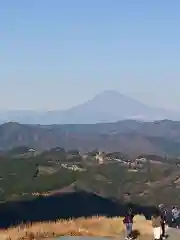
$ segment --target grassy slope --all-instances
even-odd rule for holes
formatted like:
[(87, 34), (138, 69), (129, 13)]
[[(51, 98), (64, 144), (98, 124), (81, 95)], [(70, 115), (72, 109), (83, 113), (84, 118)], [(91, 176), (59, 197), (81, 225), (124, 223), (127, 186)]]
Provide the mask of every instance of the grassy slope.
[[(30, 238), (32, 237), (36, 238), (34, 239), (47, 237), (52, 238), (56, 236), (62, 236), (66, 235), (75, 236), (96, 236), (117, 237), (122, 236), (123, 240), (124, 232), (124, 227), (123, 223), (122, 218), (113, 218), (97, 217), (93, 217), (88, 219), (82, 218), (74, 220), (64, 221), (60, 220), (56, 222), (50, 222), (38, 223), (28, 226), (21, 226), (13, 228), (9, 228), (8, 230), (0, 230), (0, 237), (5, 239), (18, 240), (22, 239), (27, 236)], [(151, 222), (146, 220), (143, 216), (136, 215), (134, 221), (134, 228), (140, 235), (140, 239), (148, 239), (152, 234)]]

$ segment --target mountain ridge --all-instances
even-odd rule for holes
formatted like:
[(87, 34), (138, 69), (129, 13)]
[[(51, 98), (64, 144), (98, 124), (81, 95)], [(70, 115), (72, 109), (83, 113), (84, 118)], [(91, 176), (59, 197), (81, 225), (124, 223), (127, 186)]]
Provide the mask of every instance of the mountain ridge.
[(166, 154), (170, 156), (180, 156), (180, 122), (167, 120), (150, 122), (144, 122), (133, 120), (124, 120), (113, 123), (82, 124), (40, 125), (29, 125), (11, 122), (0, 125), (0, 149), (8, 149), (19, 146), (28, 146), (41, 151), (59, 146), (68, 150), (77, 149), (83, 152), (90, 151), (96, 149), (109, 152), (120, 151), (129, 154), (127, 155), (153, 154), (162, 155)]
[(131, 119), (135, 119), (149, 121), (167, 119), (176, 120), (180, 120), (180, 113), (175, 112), (175, 111), (152, 107), (138, 101), (130, 97), (124, 95), (117, 91), (111, 90), (106, 90), (87, 101), (83, 103), (65, 110), (38, 111), (28, 110), (18, 110), (0, 111), (0, 122), (2, 123), (11, 121), (18, 122), (25, 124), (81, 124), (85, 124), (105, 122), (114, 122), (120, 120)]

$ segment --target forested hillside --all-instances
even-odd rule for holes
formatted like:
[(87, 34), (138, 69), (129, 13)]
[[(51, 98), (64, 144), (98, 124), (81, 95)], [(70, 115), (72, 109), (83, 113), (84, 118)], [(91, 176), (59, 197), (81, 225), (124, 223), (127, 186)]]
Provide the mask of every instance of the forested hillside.
[[(63, 194), (67, 192), (88, 191), (103, 197), (118, 200), (144, 204), (156, 204), (162, 202), (170, 204), (180, 201), (180, 193), (179, 182), (180, 176), (179, 159), (170, 159), (155, 155), (145, 155), (132, 159), (127, 155), (120, 152), (104, 153), (100, 153), (96, 150), (85, 154), (80, 153), (76, 150), (66, 151), (62, 148), (56, 148), (42, 152), (33, 152), (28, 150), (24, 147), (19, 147), (7, 152), (1, 152), (0, 161), (0, 197), (1, 201), (36, 198), (40, 195), (44, 196), (58, 194)], [(162, 194), (157, 194), (160, 190)]]

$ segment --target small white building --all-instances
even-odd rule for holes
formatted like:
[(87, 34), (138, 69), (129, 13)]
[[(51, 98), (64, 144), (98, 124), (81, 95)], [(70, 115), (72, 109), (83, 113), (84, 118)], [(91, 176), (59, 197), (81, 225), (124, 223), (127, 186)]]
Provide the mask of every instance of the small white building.
[(32, 153), (35, 152), (35, 149), (33, 149), (31, 148), (27, 151)]
[(95, 157), (99, 164), (103, 164), (104, 163), (104, 159), (103, 154), (104, 153), (100, 152), (95, 156), (97, 157)]
[(140, 163), (144, 163), (148, 161), (147, 160), (146, 158), (137, 158), (135, 161)]

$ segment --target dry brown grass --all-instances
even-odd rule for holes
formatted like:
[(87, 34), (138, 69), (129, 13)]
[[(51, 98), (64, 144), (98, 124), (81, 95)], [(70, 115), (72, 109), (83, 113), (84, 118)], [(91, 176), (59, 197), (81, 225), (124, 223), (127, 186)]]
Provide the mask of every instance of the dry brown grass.
[[(123, 236), (124, 226), (123, 222), (123, 218), (115, 218), (95, 217), (90, 218), (79, 218), (79, 219), (64, 221), (66, 220), (61, 220), (54, 222), (49, 222), (35, 223), (28, 226), (9, 228), (8, 230), (0, 230), (0, 239), (7, 239), (16, 240), (28, 238), (29, 239), (37, 239), (46, 237), (51, 238), (55, 236), (62, 236), (66, 235), (77, 236), (105, 236), (114, 237)], [(134, 229), (140, 232), (140, 239), (146, 235), (143, 239), (147, 239), (151, 234), (152, 230), (150, 221), (148, 221), (142, 216), (136, 215), (134, 221)]]

